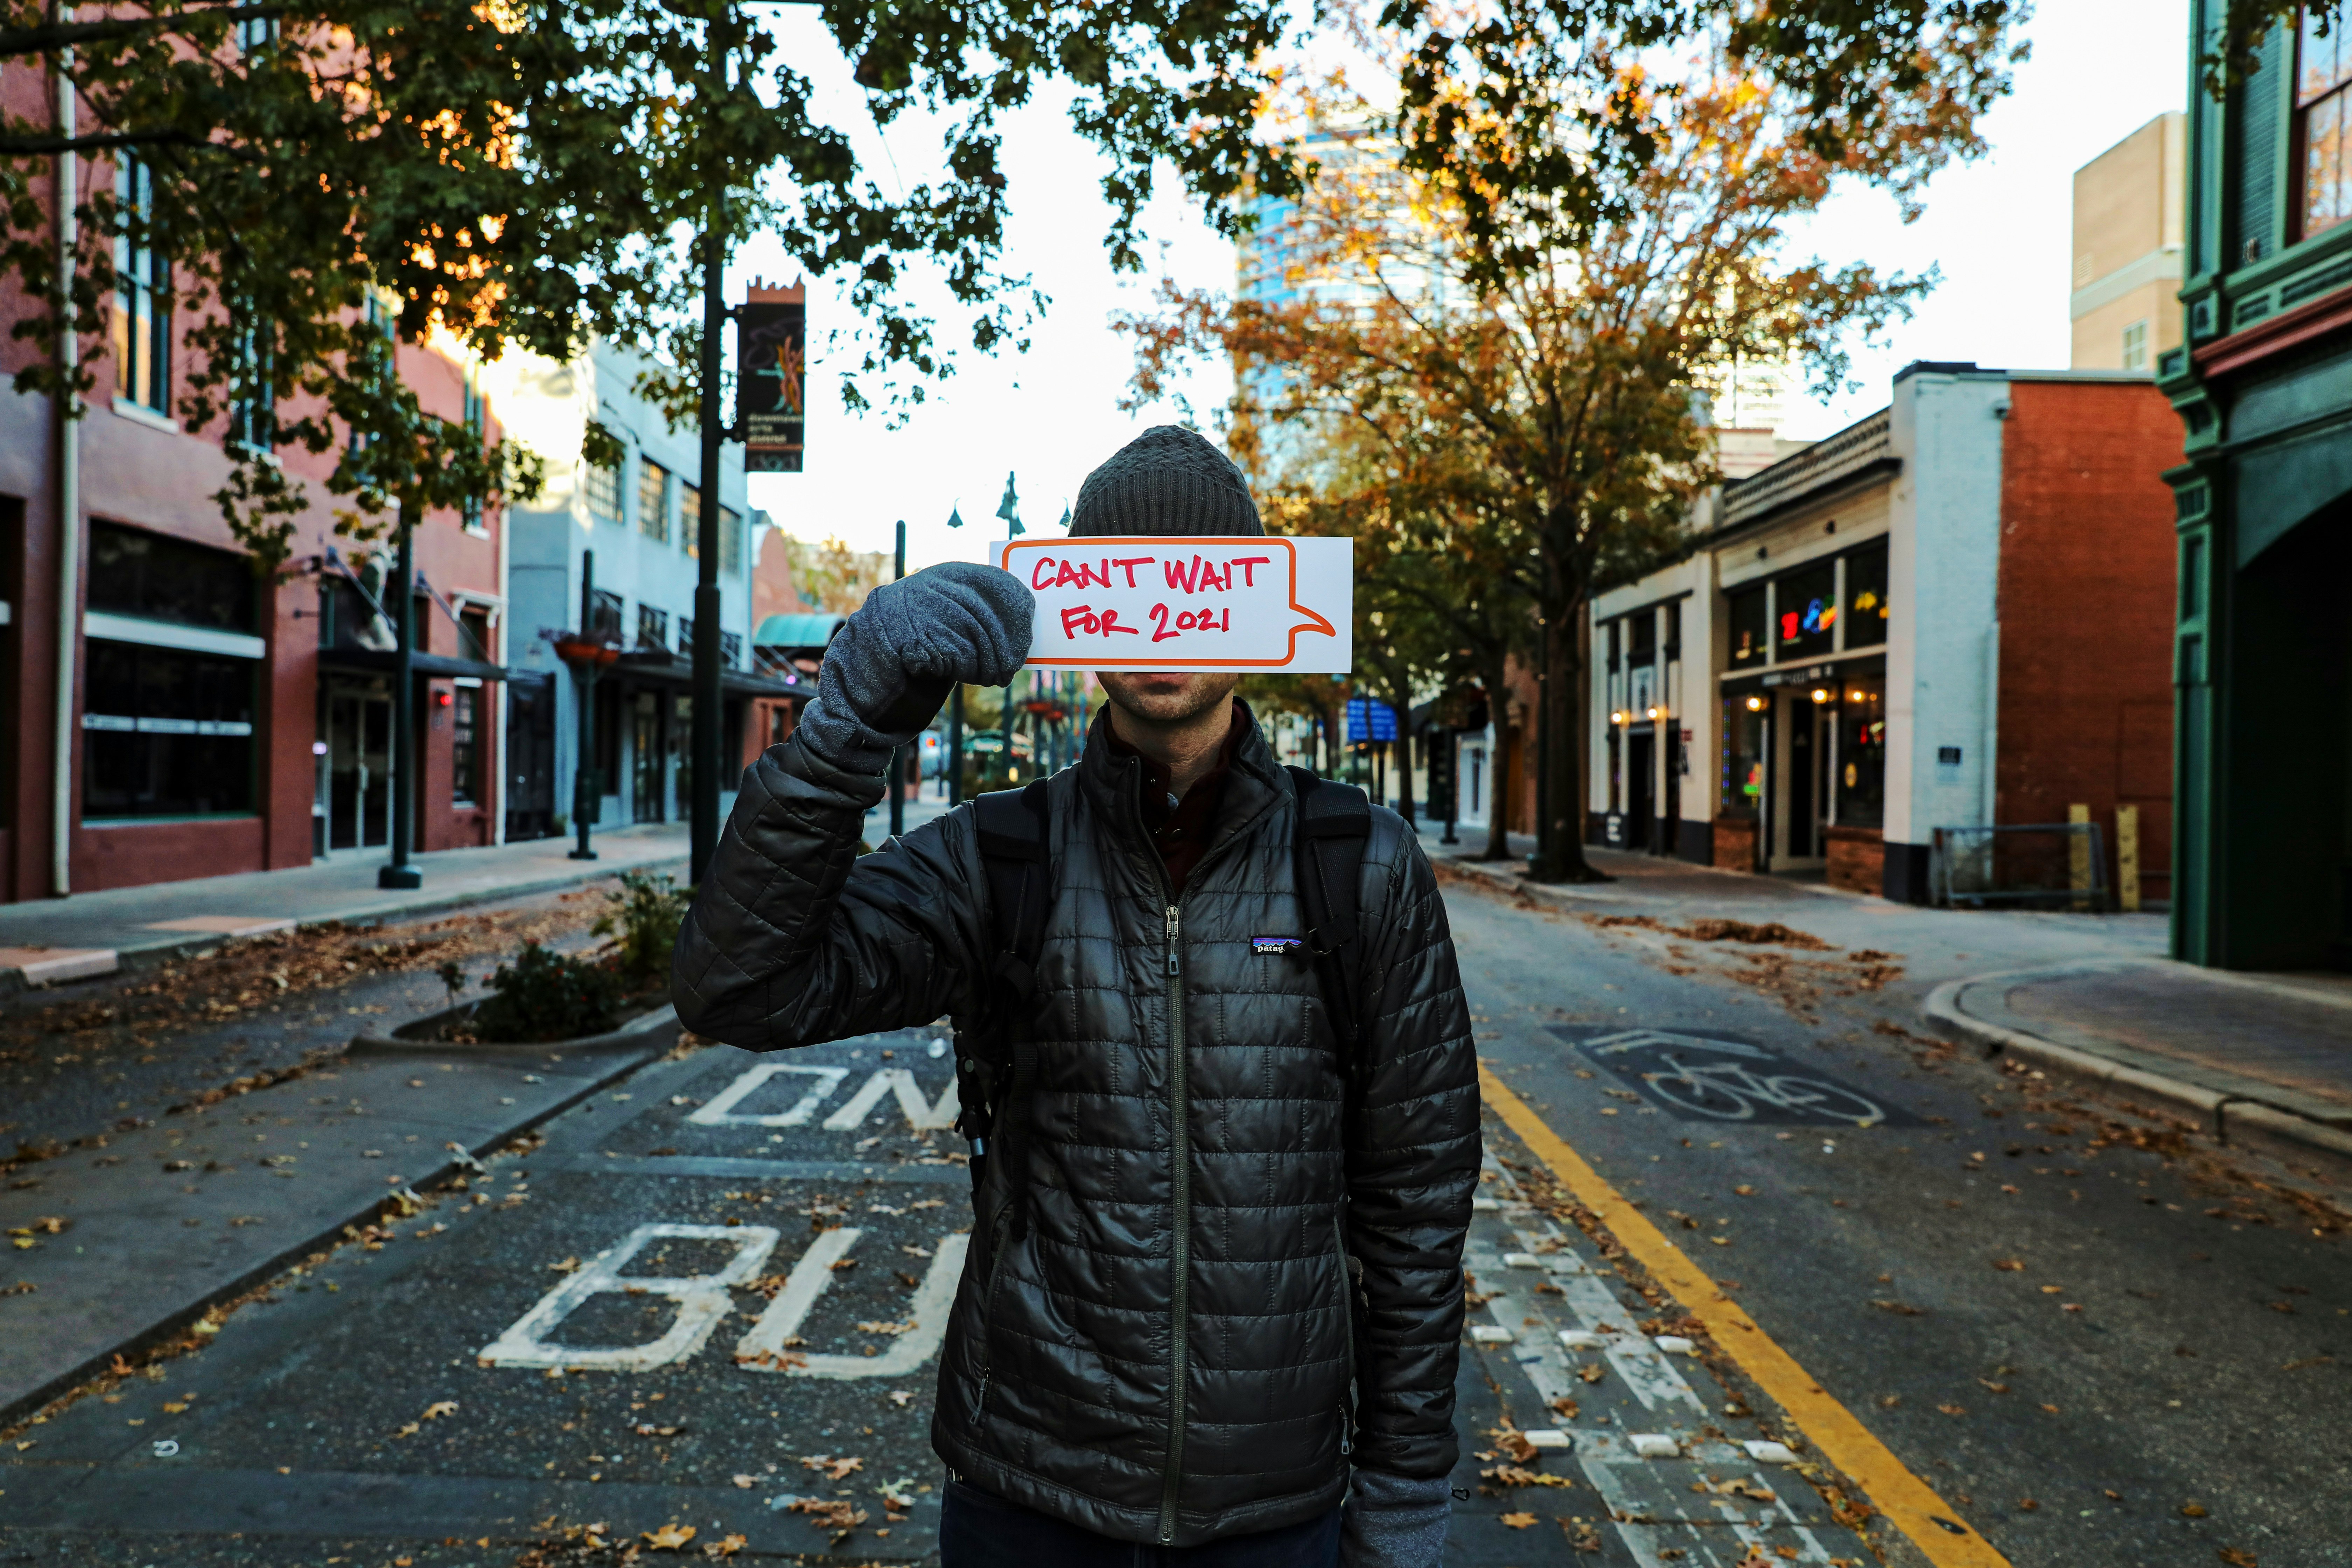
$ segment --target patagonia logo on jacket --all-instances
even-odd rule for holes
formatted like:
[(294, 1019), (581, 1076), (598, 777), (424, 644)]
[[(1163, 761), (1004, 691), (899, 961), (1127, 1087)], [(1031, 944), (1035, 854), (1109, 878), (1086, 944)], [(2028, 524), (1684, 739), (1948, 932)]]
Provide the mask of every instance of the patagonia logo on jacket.
[(1304, 944), (1301, 938), (1284, 936), (1257, 936), (1250, 939), (1254, 953), (1281, 955), (1299, 948)]

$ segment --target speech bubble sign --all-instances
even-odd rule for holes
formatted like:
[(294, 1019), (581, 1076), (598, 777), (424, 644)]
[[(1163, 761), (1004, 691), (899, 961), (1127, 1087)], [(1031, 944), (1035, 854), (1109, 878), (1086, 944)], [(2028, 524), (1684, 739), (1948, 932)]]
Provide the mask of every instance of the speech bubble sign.
[(1019, 539), (994, 542), (992, 561), (1032, 587), (1036, 605), (1028, 666), (1118, 670), (1278, 671), (1347, 674), (1352, 669), (1352, 539), (1231, 536), (1096, 536), (1078, 539)]

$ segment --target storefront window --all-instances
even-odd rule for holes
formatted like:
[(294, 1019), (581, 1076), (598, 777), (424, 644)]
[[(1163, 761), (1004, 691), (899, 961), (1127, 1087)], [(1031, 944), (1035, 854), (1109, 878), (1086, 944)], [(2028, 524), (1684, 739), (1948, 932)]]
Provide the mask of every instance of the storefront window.
[(1840, 826), (1872, 827), (1883, 826), (1886, 731), (1883, 676), (1847, 679), (1842, 689), (1837, 749), (1835, 756), (1836, 821)]
[(1850, 648), (1885, 644), (1891, 613), (1888, 602), (1888, 552), (1884, 542), (1874, 547), (1856, 552), (1846, 558), (1846, 584), (1850, 607), (1845, 634), (1845, 646)]
[(1834, 564), (1825, 563), (1781, 579), (1777, 584), (1775, 602), (1777, 660), (1783, 662), (1817, 657), (1832, 651), (1837, 608)]
[(1760, 700), (1742, 693), (1723, 698), (1721, 707), (1722, 755), (1720, 786), (1720, 812), (1726, 816), (1754, 818), (1759, 813), (1763, 790), (1764, 713)]
[(90, 530), (88, 605), (90, 609), (242, 634), (254, 630), (255, 577), (250, 561), (244, 556), (139, 530), (97, 521)]
[(1729, 667), (1735, 670), (1769, 663), (1766, 592), (1761, 585), (1730, 595), (1728, 613), (1729, 646)]
[(86, 819), (246, 814), (253, 810), (256, 664), (251, 660), (91, 637), (87, 646), (83, 813)]

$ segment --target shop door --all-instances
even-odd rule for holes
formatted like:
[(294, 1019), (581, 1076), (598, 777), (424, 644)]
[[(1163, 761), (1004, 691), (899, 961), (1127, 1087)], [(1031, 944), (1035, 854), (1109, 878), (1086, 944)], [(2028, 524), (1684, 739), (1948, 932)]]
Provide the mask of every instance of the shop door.
[(665, 742), (663, 704), (658, 693), (641, 691), (635, 695), (632, 711), (632, 820), (640, 823), (665, 821), (667, 746)]
[(554, 787), (555, 687), (551, 674), (531, 678), (516, 673), (507, 682), (508, 702), (506, 760), (509, 770), (506, 835), (509, 840), (542, 837), (553, 832)]
[(1820, 855), (1818, 833), (1819, 723), (1810, 703), (1790, 698), (1790, 716), (1786, 789), (1783, 799), (1787, 837), (1785, 854), (1790, 860), (1810, 858)]
[(1627, 815), (1626, 848), (1647, 849), (1651, 847), (1656, 813), (1656, 749), (1654, 734), (1636, 731), (1627, 734)]
[(393, 722), (389, 693), (339, 685), (331, 687), (328, 702), (328, 847), (331, 849), (375, 847), (388, 843)]

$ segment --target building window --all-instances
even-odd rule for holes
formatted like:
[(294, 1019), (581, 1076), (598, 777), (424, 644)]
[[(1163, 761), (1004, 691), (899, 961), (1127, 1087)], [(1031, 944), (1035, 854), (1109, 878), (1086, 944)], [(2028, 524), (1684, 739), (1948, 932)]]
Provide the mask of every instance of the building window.
[(740, 668), (741, 660), (742, 640), (740, 634), (730, 630), (721, 633), (721, 662), (727, 668)]
[(587, 508), (592, 524), (619, 525), (623, 519), (619, 472), (614, 468), (591, 465), (585, 470), (583, 488)]
[(741, 574), (744, 555), (743, 525), (741, 516), (730, 509), (721, 507), (719, 512), (719, 571), (722, 575), (733, 576)]
[(250, 814), (253, 799), (256, 661), (92, 637), (88, 644), (83, 727), (85, 738), (83, 815), (88, 819)]
[(99, 521), (91, 526), (89, 608), (91, 613), (85, 685), (83, 814), (87, 819), (247, 814), (253, 810), (258, 640), (251, 636), (256, 606), (255, 578), (246, 557)]
[(698, 557), (699, 531), (701, 513), (701, 492), (697, 485), (680, 483), (680, 524), (681, 542), (689, 557)]
[(479, 801), (481, 772), (480, 721), (482, 688), (478, 685), (459, 685), (452, 691), (452, 805), (467, 807)]
[(152, 212), (153, 174), (146, 163), (126, 156), (117, 166), (117, 198), (131, 232), (118, 237), (116, 245), (117, 305), (113, 320), (113, 350), (117, 365), (119, 395), (144, 407), (168, 415), (170, 403), (170, 335), (171, 268), (144, 230)]
[(648, 459), (642, 459), (637, 489), (638, 529), (642, 535), (657, 542), (667, 542), (669, 537), (668, 500), (670, 474), (662, 466)]
[(1878, 827), (1883, 826), (1886, 730), (1883, 677), (1846, 678), (1841, 699), (1834, 766), (1835, 821), (1840, 826)]
[(1838, 614), (1834, 563), (1822, 563), (1780, 580), (1775, 586), (1775, 659), (1781, 662), (1815, 657), (1832, 652), (1834, 642), (1834, 626)]
[(1728, 617), (1729, 667), (1734, 669), (1759, 667), (1769, 662), (1766, 591), (1761, 585), (1729, 595)]
[(1727, 695), (1721, 700), (1721, 749), (1720, 812), (1727, 816), (1751, 818), (1758, 816), (1762, 795), (1763, 767), (1764, 704), (1748, 694)]
[(624, 611), (622, 596), (608, 590), (590, 589), (591, 602), (588, 609), (590, 624), (583, 629), (590, 637), (605, 638), (616, 646), (623, 638)]
[(677, 651), (690, 658), (693, 654), (696, 623), (693, 617), (680, 617), (677, 624)]
[(253, 632), (256, 605), (255, 575), (247, 557), (101, 521), (90, 526), (88, 606), (90, 610), (243, 635)]
[[(466, 428), (479, 442), (486, 437), (487, 418), (486, 401), (479, 389), (476, 370), (469, 366), (465, 373), (462, 400), (462, 421)], [(468, 496), (463, 505), (463, 523), (467, 531), (478, 533), (485, 532), (483, 503), (479, 496)]]
[(247, 311), (235, 342), (238, 375), (243, 384), (229, 405), (227, 442), (248, 451), (266, 454), (274, 450), (274, 357), (270, 325), (254, 321)]
[(1850, 553), (1846, 558), (1846, 585), (1850, 607), (1845, 630), (1846, 648), (1883, 645), (1887, 639), (1891, 606), (1888, 602), (1888, 553), (1885, 542)]
[(2124, 328), (2122, 338), (2121, 368), (2127, 372), (2145, 372), (2148, 367), (2148, 322), (2144, 320), (2129, 323)]
[(637, 613), (637, 646), (642, 648), (660, 650), (667, 647), (668, 618), (665, 611), (640, 603)]
[(458, 626), (461, 633), (457, 653), (459, 658), (488, 663), (495, 662), (491, 651), (493, 645), (488, 609), (478, 606), (467, 606), (458, 613)]
[(2310, 7), (2303, 21), (2296, 81), (2298, 136), (2302, 151), (2301, 234), (2312, 237), (2352, 218), (2352, 154), (2347, 154), (2347, 142), (2352, 142), (2352, 12), (2326, 23), (2323, 7)]

